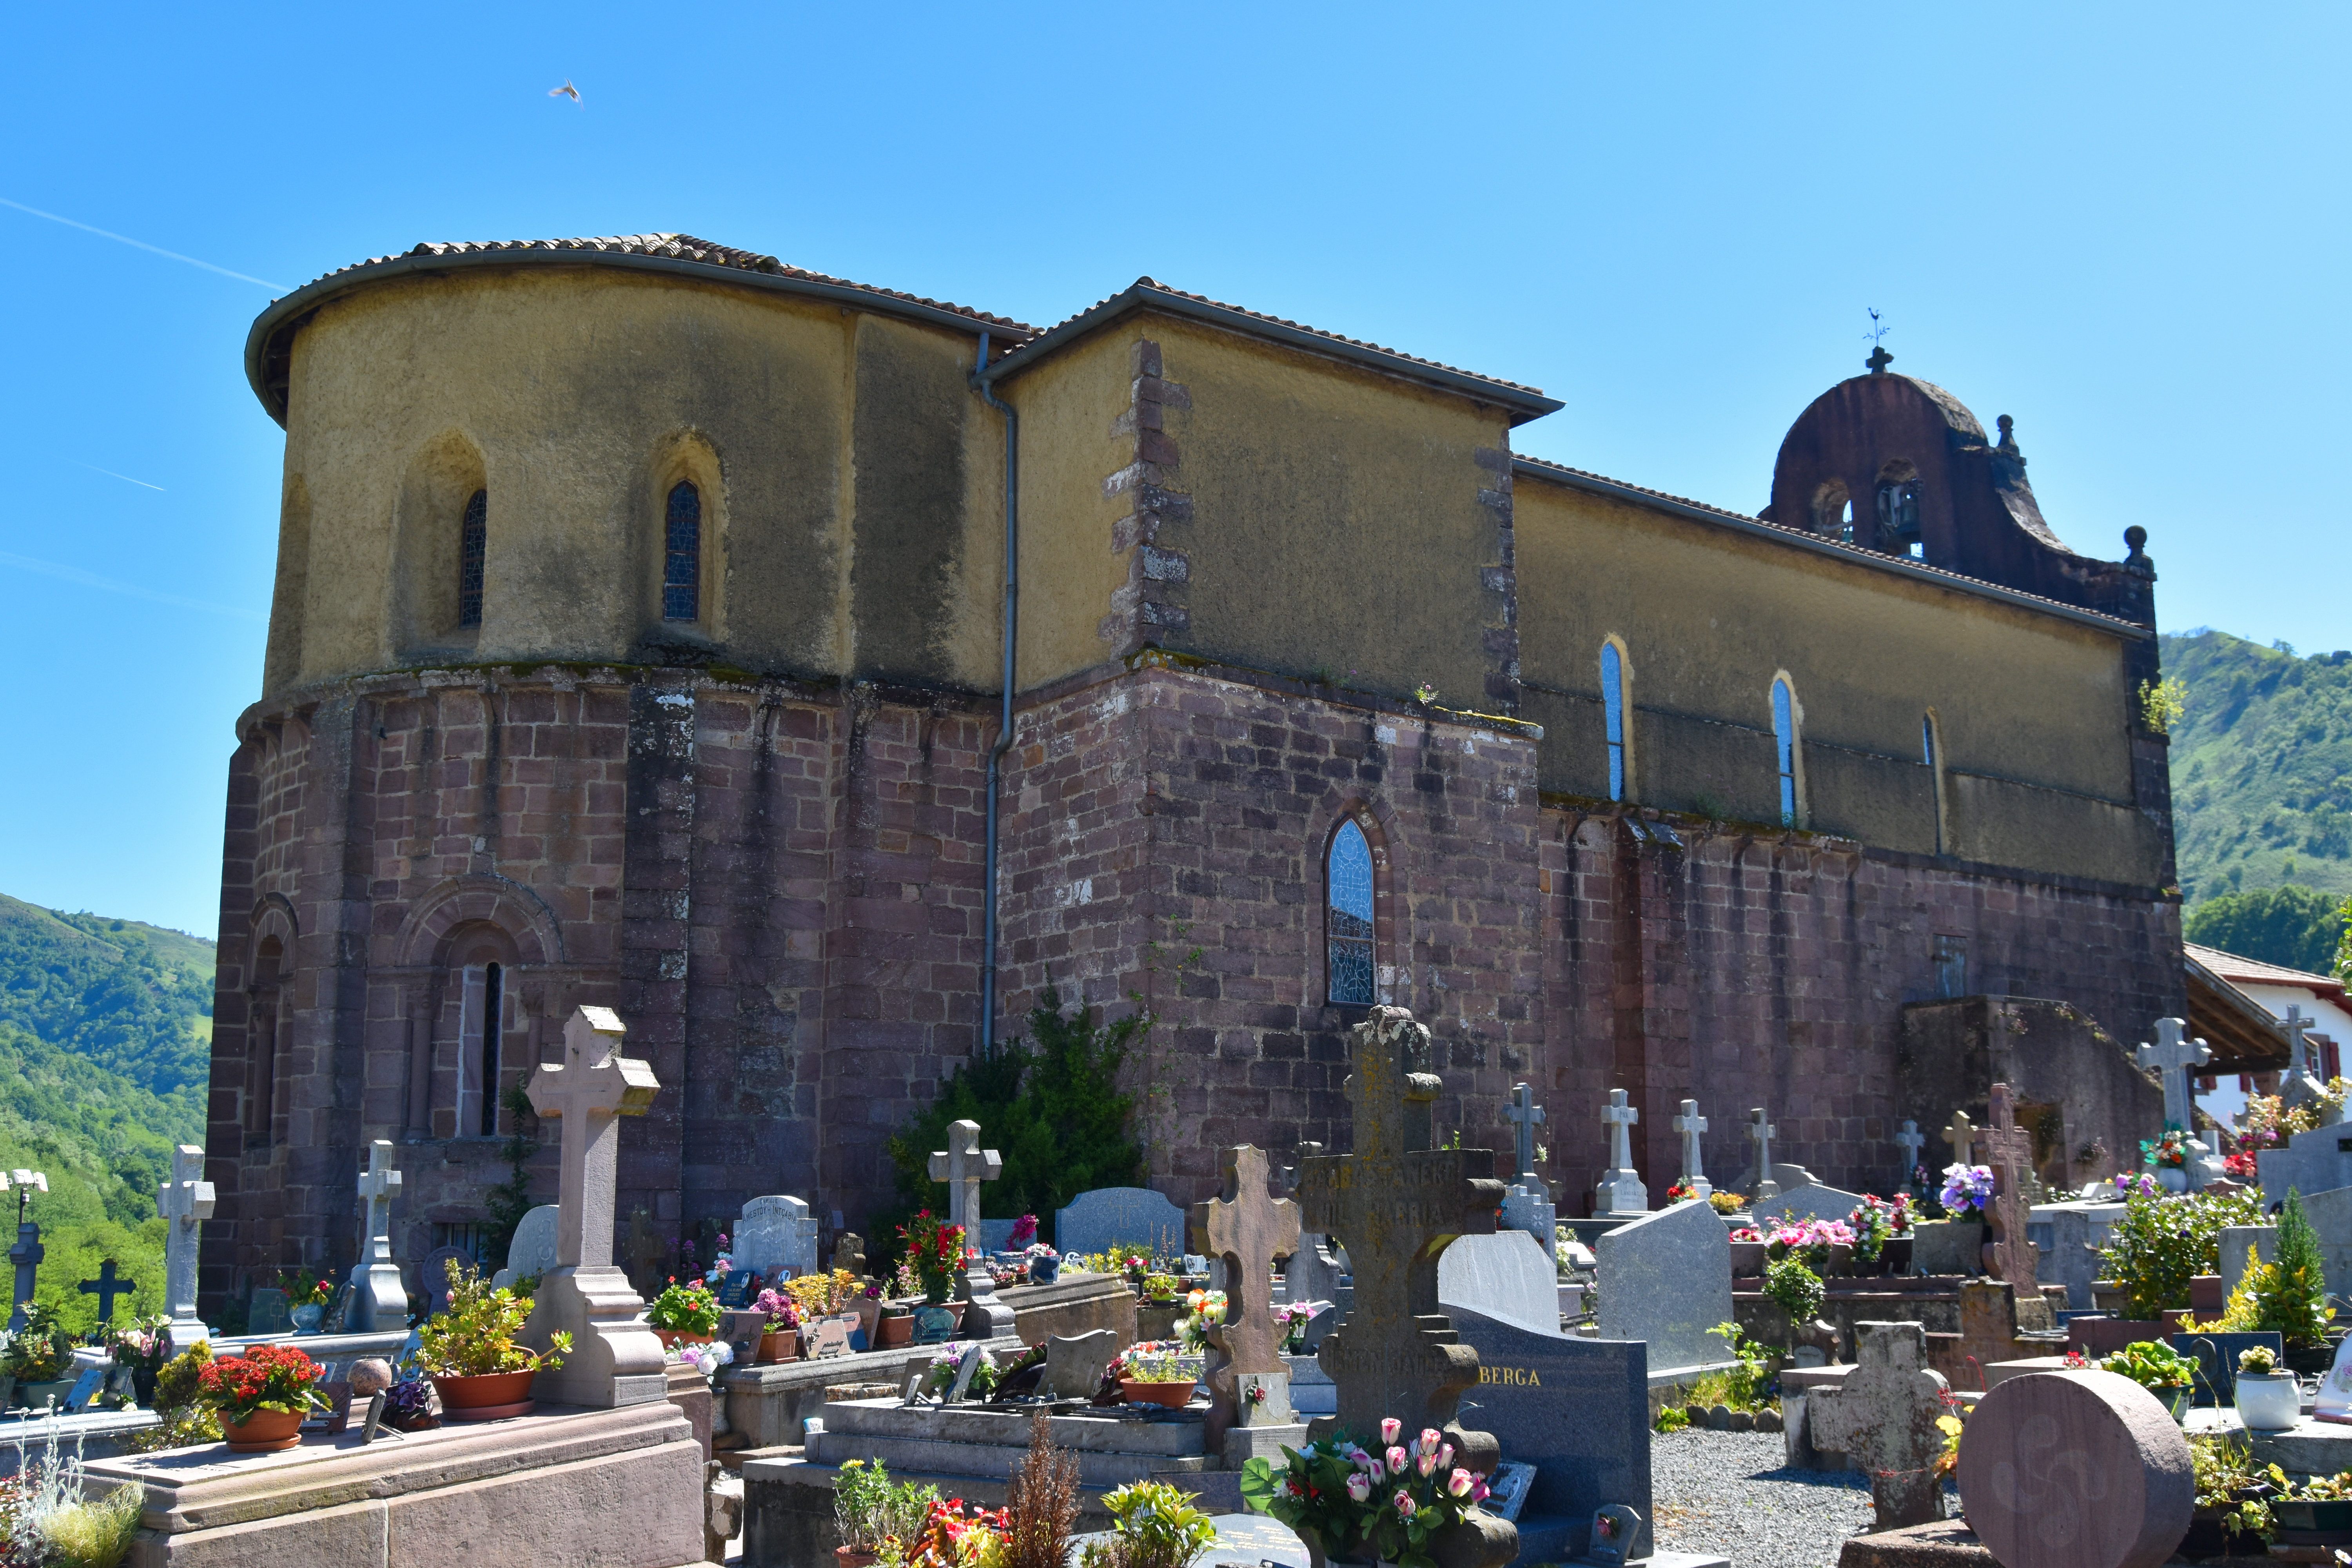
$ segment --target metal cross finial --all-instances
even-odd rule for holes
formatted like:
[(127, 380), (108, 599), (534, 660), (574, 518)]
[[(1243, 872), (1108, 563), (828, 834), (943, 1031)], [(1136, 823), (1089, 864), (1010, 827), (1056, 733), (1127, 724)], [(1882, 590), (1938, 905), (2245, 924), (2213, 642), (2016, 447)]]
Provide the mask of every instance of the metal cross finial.
[(117, 1297), (132, 1293), (137, 1289), (133, 1281), (117, 1277), (115, 1261), (111, 1258), (102, 1260), (98, 1279), (80, 1281), (79, 1288), (79, 1292), (98, 1295), (100, 1303), (99, 1321), (102, 1323), (110, 1323)]
[(1884, 347), (1882, 340), (1888, 330), (1876, 308), (1866, 308), (1874, 326), (1864, 336), (1874, 344), (1873, 351), (1865, 363), (1873, 374), (1882, 374), (1894, 358)]

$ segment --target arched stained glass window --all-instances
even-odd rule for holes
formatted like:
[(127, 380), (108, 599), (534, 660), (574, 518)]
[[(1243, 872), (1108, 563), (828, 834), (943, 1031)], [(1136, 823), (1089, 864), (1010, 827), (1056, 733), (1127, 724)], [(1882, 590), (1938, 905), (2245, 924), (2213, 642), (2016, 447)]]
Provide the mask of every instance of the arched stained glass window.
[(1779, 795), (1780, 816), (1783, 826), (1796, 826), (1798, 819), (1798, 795), (1796, 767), (1797, 735), (1792, 696), (1786, 679), (1775, 679), (1771, 693), (1773, 722), (1779, 775)]
[(671, 621), (692, 621), (698, 618), (699, 554), (701, 510), (698, 489), (690, 481), (680, 481), (668, 493), (666, 518), (666, 560), (663, 595), (663, 618)]
[(459, 621), (460, 626), (478, 626), (482, 621), (484, 570), (486, 553), (487, 489), (478, 489), (470, 497), (463, 515), (460, 543)]
[(1333, 837), (1327, 861), (1328, 1002), (1333, 1005), (1369, 1005), (1375, 1002), (1373, 870), (1369, 843), (1360, 826), (1354, 820), (1345, 820)]
[(1626, 794), (1626, 763), (1625, 721), (1622, 657), (1615, 643), (1604, 643), (1601, 652), (1601, 666), (1608, 771), (1608, 792), (1611, 801), (1623, 801)]

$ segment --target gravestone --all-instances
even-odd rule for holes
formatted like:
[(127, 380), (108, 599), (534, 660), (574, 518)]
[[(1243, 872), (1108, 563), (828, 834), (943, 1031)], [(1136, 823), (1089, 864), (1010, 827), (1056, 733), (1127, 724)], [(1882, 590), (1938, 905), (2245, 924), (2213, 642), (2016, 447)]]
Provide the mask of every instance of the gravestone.
[(1505, 1199), (1503, 1223), (1507, 1227), (1527, 1232), (1548, 1240), (1554, 1233), (1556, 1217), (1548, 1187), (1538, 1172), (1534, 1130), (1545, 1121), (1545, 1110), (1533, 1102), (1528, 1084), (1516, 1084), (1505, 1114), (1514, 1123), (1516, 1168)]
[(1700, 1136), (1709, 1128), (1708, 1120), (1698, 1113), (1696, 1100), (1685, 1100), (1681, 1102), (1679, 1113), (1672, 1120), (1672, 1128), (1680, 1137), (1682, 1152), (1680, 1184), (1690, 1188), (1698, 1199), (1706, 1199), (1714, 1190), (1704, 1173)]
[[(1346, 1322), (1324, 1339), (1318, 1362), (1335, 1384), (1337, 1415), (1315, 1419), (1308, 1436), (1319, 1439), (1338, 1430), (1368, 1435), (1387, 1415), (1448, 1430), (1465, 1468), (1490, 1471), (1499, 1451), (1491, 1433), (1463, 1431), (1454, 1418), (1463, 1392), (1479, 1380), (1479, 1357), (1436, 1310), (1438, 1260), (1451, 1241), (1465, 1234), (1491, 1234), (1503, 1184), (1492, 1178), (1493, 1156), (1489, 1151), (1433, 1148), (1432, 1110), (1443, 1083), (1430, 1067), (1430, 1036), (1407, 1009), (1378, 1005), (1351, 1032), (1351, 1072), (1343, 1088), (1353, 1111), (1354, 1152), (1304, 1162), (1300, 1199), (1302, 1225), (1340, 1238), (1353, 1265), (1355, 1299)], [(1517, 1554), (1517, 1534), (1508, 1523), (1472, 1514), (1436, 1554), (1457, 1568), (1497, 1568)]]
[(1339, 1258), (1330, 1248), (1328, 1238), (1318, 1234), (1302, 1232), (1299, 1251), (1286, 1265), (1286, 1298), (1291, 1304), (1318, 1301), (1337, 1303), (1340, 1300), (1345, 1268)]
[(2278, 1227), (2274, 1225), (2224, 1226), (2219, 1236), (2219, 1268), (2225, 1298), (2235, 1289), (2255, 1258), (2264, 1262), (2275, 1262)]
[(1755, 1224), (1760, 1230), (1769, 1224), (1815, 1219), (1843, 1222), (1861, 1202), (1862, 1194), (1815, 1183), (1783, 1190), (1777, 1197), (1757, 1203), (1753, 1207)]
[(1609, 1130), (1611, 1163), (1596, 1184), (1593, 1209), (1595, 1216), (1641, 1214), (1648, 1210), (1646, 1188), (1633, 1163), (1630, 1142), (1630, 1128), (1640, 1121), (1638, 1109), (1630, 1105), (1625, 1089), (1612, 1089), (1601, 1117)]
[[(1002, 1160), (998, 1152), (979, 1147), (980, 1127), (975, 1121), (959, 1121), (949, 1125), (949, 1150), (930, 1153), (928, 1169), (931, 1179), (949, 1185), (951, 1222), (962, 1227), (968, 1253), (982, 1242), (981, 1184), (1002, 1177)], [(984, 1258), (967, 1258), (959, 1298), (968, 1302), (964, 1328), (977, 1339), (992, 1338), (1013, 1330), (1015, 1313), (994, 1297), (994, 1283)]]
[(1186, 1221), (1182, 1211), (1162, 1194), (1146, 1187), (1097, 1188), (1079, 1194), (1055, 1215), (1056, 1247), (1063, 1253), (1094, 1254), (1126, 1248), (1168, 1256), (1181, 1249)]
[(214, 1337), (211, 1330), (203, 1324), (196, 1307), (198, 1252), (201, 1223), (214, 1213), (215, 1199), (214, 1184), (201, 1179), (205, 1151), (196, 1145), (181, 1145), (174, 1151), (172, 1177), (159, 1187), (158, 1213), (168, 1222), (165, 1248), (165, 1310), (170, 1321), (167, 1330), (175, 1347), (184, 1348)]
[(1541, 1240), (1557, 1235), (1558, 1216), (1549, 1189), (1541, 1184), (1515, 1183), (1507, 1186), (1502, 1207), (1501, 1227)]
[(918, 1345), (950, 1342), (963, 1316), (954, 1309), (941, 1306), (925, 1305), (916, 1308), (912, 1315), (914, 1322), (911, 1342)]
[(436, 1316), (447, 1310), (451, 1288), (447, 1275), (447, 1265), (455, 1260), (463, 1269), (474, 1266), (475, 1260), (470, 1251), (456, 1247), (443, 1247), (429, 1253), (420, 1267), (420, 1298), (428, 1315)]
[(1893, 1141), (1903, 1151), (1901, 1174), (1895, 1186), (1898, 1188), (1907, 1187), (1923, 1173), (1922, 1152), (1927, 1138), (1918, 1131), (1916, 1120), (1904, 1120)]
[(1985, 1394), (1967, 1420), (1959, 1447), (1957, 1479), (1971, 1529), (2003, 1568), (2155, 1568), (2169, 1560), (2190, 1523), (2196, 1495), (2188, 1441), (2163, 1405), (2138, 1385), (2115, 1373), (2084, 1370), (2031, 1373), (2006, 1379)]
[(958, 1359), (956, 1373), (950, 1390), (945, 1397), (945, 1403), (961, 1403), (965, 1397), (971, 1381), (986, 1352), (984, 1345), (976, 1342), (965, 1346)]
[(2184, 1168), (2190, 1189), (2200, 1189), (2221, 1175), (2221, 1162), (2197, 1135), (2194, 1124), (2194, 1092), (2191, 1071), (2210, 1060), (2211, 1050), (2204, 1039), (2183, 1039), (2183, 1021), (2174, 1017), (2157, 1020), (2158, 1042), (2153, 1046), (2143, 1043), (2137, 1048), (2136, 1060), (2142, 1068), (2157, 1068), (2164, 1090), (2166, 1126), (2181, 1128), (2189, 1133)]
[(775, 1194), (754, 1197), (741, 1206), (730, 1256), (736, 1270), (751, 1270), (771, 1280), (809, 1274), (817, 1270), (817, 1235), (820, 1224), (804, 1200), (792, 1195)]
[(2289, 1036), (2291, 1060), (2288, 1069), (2281, 1078), (2278, 1093), (2285, 1109), (2293, 1110), (2314, 1105), (2318, 1125), (2334, 1125), (2342, 1120), (2342, 1110), (2327, 1101), (2325, 1087), (2313, 1073), (2305, 1032), (2316, 1020), (2304, 1016), (2299, 1005), (2291, 1005), (2280, 1022)]
[(347, 1331), (370, 1332), (406, 1327), (409, 1308), (400, 1270), (394, 1259), (390, 1233), (392, 1195), (401, 1187), (402, 1175), (392, 1164), (394, 1145), (384, 1139), (370, 1142), (368, 1169), (357, 1178), (357, 1196), (362, 1212), (359, 1257), (347, 1279), (352, 1295), (344, 1311), (342, 1326)]
[(117, 1278), (115, 1261), (110, 1258), (102, 1260), (98, 1279), (79, 1282), (78, 1289), (80, 1293), (94, 1294), (99, 1297), (99, 1322), (102, 1325), (111, 1324), (117, 1297), (135, 1292), (135, 1283), (128, 1279)]
[[(48, 1191), (46, 1173), (22, 1167), (13, 1171), (13, 1184), (16, 1189), (18, 1233), (7, 1254), (15, 1268), (14, 1308), (6, 1327), (11, 1333), (22, 1331), (26, 1321), (28, 1306), (35, 1299), (37, 1268), (46, 1257), (38, 1226), (28, 1212), (33, 1193)], [(0, 1191), (5, 1191), (12, 1181), (9, 1176), (0, 1173)]]
[(667, 1377), (662, 1343), (638, 1318), (645, 1305), (612, 1258), (620, 1116), (642, 1116), (651, 1106), (660, 1086), (649, 1064), (621, 1055), (626, 1027), (609, 1008), (579, 1006), (565, 1024), (562, 1062), (539, 1065), (527, 1089), (535, 1113), (557, 1120), (561, 1136), (557, 1263), (544, 1277), (521, 1339), (535, 1349), (546, 1349), (549, 1332), (560, 1330), (572, 1334), (572, 1348), (560, 1370), (540, 1372), (533, 1394), (548, 1402), (604, 1409), (667, 1399)]
[(859, 1331), (862, 1320), (856, 1311), (817, 1318), (805, 1325), (809, 1346), (809, 1360), (823, 1360), (851, 1353), (853, 1336)]
[(247, 1313), (247, 1333), (256, 1337), (289, 1334), (292, 1331), (289, 1300), (287, 1291), (273, 1288), (257, 1288), (251, 1293)]
[(2021, 1296), (2038, 1293), (2038, 1260), (2035, 1247), (2027, 1234), (2028, 1208), (2022, 1194), (2022, 1179), (2032, 1173), (2032, 1133), (2015, 1125), (2010, 1085), (1995, 1082), (1989, 1091), (1990, 1127), (1978, 1131), (1975, 1141), (1983, 1163), (1993, 1171), (1994, 1192), (1984, 1211), (1988, 1232), (1983, 1264), (1989, 1276), (2009, 1281)]
[[(631, 1213), (625, 1249), (633, 1280), (643, 1291), (653, 1292), (655, 1287), (662, 1282), (662, 1266), (667, 1250), (646, 1210), (641, 1206)], [(547, 1254), (549, 1268), (554, 1267), (553, 1233), (551, 1229)]]
[(1678, 1204), (1602, 1234), (1594, 1241), (1600, 1291), (1599, 1331), (1604, 1340), (1641, 1340), (1648, 1344), (1647, 1363), (1654, 1375), (1726, 1361), (1728, 1348), (1707, 1331), (1733, 1318), (1728, 1229), (1707, 1204)]
[(1927, 1365), (1926, 1329), (1916, 1322), (1856, 1322), (1857, 1363), (1834, 1390), (1817, 1391), (1807, 1396), (1805, 1416), (1815, 1447), (1858, 1460), (1872, 1477), (1874, 1531), (1900, 1529), (1944, 1518), (1942, 1482), (1933, 1469), (1945, 1440), (1936, 1423), (1946, 1412), (1947, 1381)]
[(1106, 1368), (1118, 1349), (1118, 1331), (1112, 1329), (1102, 1329), (1075, 1336), (1052, 1335), (1048, 1337), (1046, 1361), (1038, 1391), (1046, 1399), (1090, 1399), (1099, 1389)]
[(848, 1272), (854, 1279), (866, 1277), (867, 1268), (863, 1237), (855, 1233), (843, 1232), (837, 1237), (834, 1250), (833, 1268), (836, 1270)]
[(493, 1276), (493, 1287), (511, 1288), (523, 1279), (543, 1276), (556, 1266), (556, 1243), (559, 1205), (543, 1205), (529, 1209), (520, 1221), (509, 1247), (507, 1266)]
[(1012, 1218), (983, 1218), (978, 1221), (977, 1229), (971, 1233), (971, 1239), (985, 1254), (993, 1255), (1013, 1250), (1011, 1243), (1012, 1231), (1017, 1221)]
[(1556, 1264), (1523, 1231), (1499, 1230), (1492, 1236), (1462, 1236), (1448, 1246), (1439, 1260), (1438, 1298), (1442, 1307), (1466, 1309), (1537, 1334), (1559, 1332), (1559, 1293)]
[(1240, 1374), (1287, 1374), (1279, 1349), (1281, 1336), (1273, 1322), (1270, 1284), (1274, 1265), (1296, 1252), (1300, 1232), (1298, 1205), (1269, 1197), (1267, 1163), (1264, 1152), (1245, 1143), (1224, 1150), (1223, 1194), (1192, 1206), (1189, 1230), (1192, 1244), (1223, 1264), (1227, 1306), (1223, 1323), (1210, 1329), (1201, 1381), (1210, 1390), (1210, 1406), (1204, 1420), (1209, 1453), (1222, 1453), (1225, 1432), (1242, 1421)]
[(1759, 1204), (1779, 1195), (1782, 1186), (1776, 1177), (1770, 1152), (1770, 1140), (1777, 1135), (1777, 1128), (1771, 1125), (1766, 1108), (1751, 1109), (1748, 1135), (1757, 1149), (1756, 1163), (1749, 1189), (1750, 1197)]
[(2029, 1210), (2027, 1234), (2038, 1248), (2037, 1281), (2066, 1287), (2070, 1310), (2089, 1310), (2095, 1306), (2091, 1287), (2094, 1281), (2105, 1277), (2101, 1253), (2116, 1224), (2127, 1211), (2121, 1203), (2079, 1201), (2033, 1206)]

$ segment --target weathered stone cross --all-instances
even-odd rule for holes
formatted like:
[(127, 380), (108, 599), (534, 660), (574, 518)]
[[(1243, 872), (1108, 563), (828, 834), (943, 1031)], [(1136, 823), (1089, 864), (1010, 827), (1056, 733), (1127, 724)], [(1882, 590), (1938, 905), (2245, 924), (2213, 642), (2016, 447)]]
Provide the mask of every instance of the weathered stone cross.
[(927, 1168), (931, 1180), (947, 1184), (950, 1189), (950, 1216), (952, 1223), (963, 1228), (968, 1249), (981, 1246), (981, 1183), (1001, 1178), (1003, 1163), (999, 1152), (979, 1148), (980, 1126), (976, 1121), (958, 1121), (948, 1129), (949, 1151), (930, 1153)]
[(1890, 1531), (1943, 1519), (1942, 1483), (1932, 1469), (1944, 1440), (1935, 1422), (1942, 1415), (1946, 1379), (1926, 1366), (1925, 1328), (1914, 1322), (1857, 1323), (1858, 1365), (1828, 1396), (1809, 1398), (1806, 1415), (1815, 1443), (1824, 1449), (1852, 1456), (1871, 1473), (1875, 1531)]
[(2023, 1200), (2022, 1179), (2032, 1168), (2033, 1140), (2031, 1132), (2015, 1125), (2010, 1085), (1995, 1082), (1989, 1091), (1990, 1126), (1975, 1133), (1977, 1145), (1994, 1177), (1994, 1193), (1986, 1211), (1990, 1237), (1982, 1248), (1987, 1274), (2012, 1284), (2019, 1292), (2037, 1291), (2037, 1247), (2027, 1235), (2028, 1210)]
[(389, 1211), (393, 1195), (402, 1188), (402, 1173), (391, 1164), (394, 1146), (387, 1140), (371, 1141), (368, 1170), (358, 1178), (357, 1194), (365, 1206), (361, 1259), (367, 1264), (392, 1261)]
[(609, 1008), (581, 1006), (566, 1024), (563, 1063), (539, 1065), (527, 1089), (533, 1110), (541, 1117), (558, 1119), (561, 1137), (557, 1268), (612, 1268), (620, 1116), (643, 1116), (650, 1108), (660, 1088), (649, 1063), (618, 1054), (625, 1027)]
[(202, 1147), (182, 1144), (174, 1152), (172, 1178), (159, 1186), (158, 1212), (167, 1222), (165, 1304), (174, 1345), (183, 1349), (211, 1335), (198, 1315), (196, 1300), (198, 1250), (201, 1222), (212, 1215), (216, 1203), (214, 1184), (200, 1179), (205, 1158)]
[(1964, 1111), (1955, 1110), (1948, 1125), (1939, 1136), (1950, 1146), (1954, 1163), (1972, 1163), (1977, 1130)]
[(116, 1297), (134, 1292), (136, 1287), (133, 1281), (117, 1278), (115, 1262), (111, 1258), (102, 1260), (99, 1279), (81, 1281), (77, 1289), (81, 1292), (99, 1296), (99, 1322), (110, 1323)]
[(1918, 1131), (1916, 1121), (1906, 1119), (1893, 1141), (1904, 1151), (1903, 1172), (1898, 1185), (1907, 1184), (1921, 1166), (1921, 1153), (1927, 1138)]
[(2210, 1060), (2210, 1048), (2203, 1039), (2183, 1040), (2183, 1020), (2161, 1017), (2156, 1022), (2157, 1045), (2139, 1044), (2136, 1055), (2138, 1067), (2158, 1068), (2164, 1095), (2166, 1125), (2193, 1133), (2187, 1068)]
[(393, 1195), (402, 1188), (402, 1173), (392, 1166), (394, 1145), (387, 1140), (373, 1140), (370, 1144), (368, 1170), (357, 1178), (357, 1194), (363, 1207), (359, 1259), (351, 1272), (353, 1293), (343, 1326), (354, 1332), (375, 1331), (405, 1323), (407, 1304), (404, 1285), (394, 1259), (390, 1231), (390, 1207)]
[(1608, 1103), (1601, 1111), (1601, 1118), (1611, 1130), (1611, 1166), (1602, 1175), (1596, 1191), (1595, 1214), (1639, 1214), (1648, 1210), (1646, 1188), (1632, 1161), (1629, 1129), (1640, 1120), (1639, 1109), (1630, 1105), (1625, 1089), (1611, 1089)]
[[(2281, 1101), (2292, 1110), (2324, 1099), (2325, 1089), (2313, 1068), (2309, 1045), (2304, 1034), (2316, 1020), (2304, 1016), (2299, 1005), (2291, 1005), (2280, 1022), (2289, 1035), (2292, 1062), (2280, 1085)], [(2328, 1112), (2322, 1116), (2320, 1124), (2329, 1124), (2340, 1120), (2340, 1112)]]
[(1532, 1102), (1530, 1086), (1522, 1081), (1514, 1087), (1511, 1102), (1506, 1109), (1506, 1116), (1515, 1123), (1517, 1163), (1515, 1180), (1527, 1181), (1532, 1176), (1536, 1163), (1534, 1129), (1546, 1121), (1545, 1110)]
[(1301, 1243), (1298, 1205), (1268, 1197), (1268, 1168), (1265, 1152), (1246, 1143), (1223, 1152), (1223, 1195), (1192, 1205), (1188, 1221), (1192, 1245), (1206, 1256), (1223, 1260), (1227, 1304), (1223, 1325), (1210, 1331), (1202, 1378), (1212, 1392), (1206, 1425), (1209, 1451), (1221, 1453), (1224, 1432), (1241, 1422), (1239, 1377), (1244, 1373), (1287, 1375), (1271, 1314), (1270, 1277), (1276, 1261), (1294, 1256)]
[(1755, 1108), (1751, 1110), (1748, 1135), (1757, 1147), (1759, 1180), (1752, 1198), (1759, 1203), (1779, 1195), (1780, 1188), (1773, 1176), (1770, 1143), (1778, 1130), (1769, 1123), (1766, 1108)]
[(1682, 1137), (1682, 1184), (1695, 1191), (1700, 1199), (1708, 1198), (1713, 1188), (1703, 1172), (1700, 1137), (1709, 1127), (1708, 1120), (1697, 1113), (1696, 1101), (1685, 1099), (1680, 1105), (1680, 1113), (1673, 1119), (1671, 1125)]

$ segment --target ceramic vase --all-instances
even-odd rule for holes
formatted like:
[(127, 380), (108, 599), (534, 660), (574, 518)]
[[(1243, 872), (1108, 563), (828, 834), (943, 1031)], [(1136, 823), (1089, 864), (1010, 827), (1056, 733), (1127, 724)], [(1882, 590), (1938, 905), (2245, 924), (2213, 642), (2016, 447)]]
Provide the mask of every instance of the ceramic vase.
[(290, 1308), (289, 1318), (296, 1331), (306, 1332), (315, 1331), (322, 1320), (325, 1310), (324, 1303), (310, 1302)]
[(2235, 1405), (2245, 1427), (2251, 1430), (2277, 1431), (2294, 1426), (2300, 1416), (2300, 1389), (2294, 1375), (2282, 1373), (2261, 1373), (2241, 1371), (2235, 1375)]
[(2176, 1194), (2187, 1191), (2189, 1182), (2186, 1171), (2180, 1167), (2162, 1165), (2156, 1168), (2155, 1174), (2158, 1184), (2168, 1192)]

